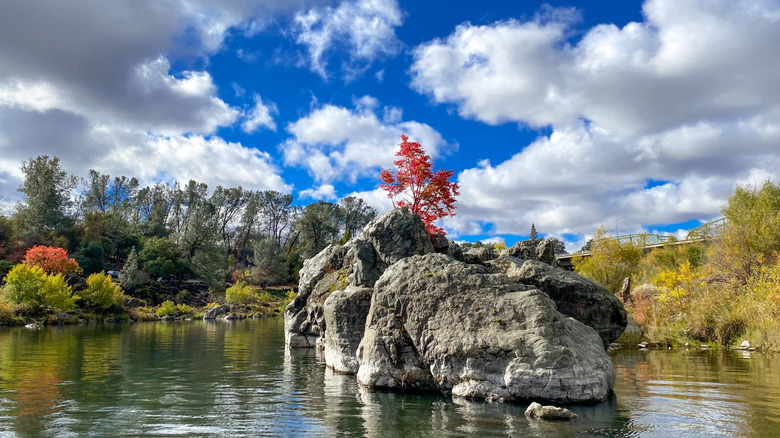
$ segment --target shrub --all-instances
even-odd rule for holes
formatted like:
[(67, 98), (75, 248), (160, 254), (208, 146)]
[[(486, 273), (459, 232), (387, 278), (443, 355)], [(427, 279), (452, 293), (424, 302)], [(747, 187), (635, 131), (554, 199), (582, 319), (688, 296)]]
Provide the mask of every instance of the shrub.
[(257, 295), (251, 286), (247, 285), (242, 282), (237, 282), (225, 291), (225, 298), (228, 303), (239, 305), (247, 305), (257, 300)]
[(15, 314), (15, 310), (13, 306), (5, 300), (5, 298), (0, 294), (0, 324), (4, 324), (10, 322), (13, 318)]
[(82, 298), (93, 308), (107, 309), (112, 306), (121, 306), (125, 296), (120, 285), (112, 281), (111, 277), (101, 272), (89, 276), (87, 280), (87, 288), (81, 294)]
[(69, 311), (75, 308), (75, 301), (79, 298), (72, 295), (72, 291), (61, 274), (55, 275), (47, 275), (41, 267), (21, 264), (14, 267), (6, 276), (5, 294), (9, 301), (25, 309), (35, 311), (42, 310)]
[(36, 245), (27, 251), (24, 258), (23, 263), (32, 266), (36, 266), (40, 268), (47, 274), (58, 274), (67, 275), (80, 273), (81, 269), (76, 261), (72, 258), (68, 258), (68, 254), (66, 250), (61, 248), (46, 246), (42, 246)]
[(177, 310), (176, 306), (172, 301), (168, 300), (163, 302), (156, 311), (156, 315), (160, 317), (171, 316), (177, 316)]
[(183, 315), (191, 315), (195, 313), (195, 309), (192, 307), (186, 304), (177, 304), (176, 306), (176, 310), (178, 314)]

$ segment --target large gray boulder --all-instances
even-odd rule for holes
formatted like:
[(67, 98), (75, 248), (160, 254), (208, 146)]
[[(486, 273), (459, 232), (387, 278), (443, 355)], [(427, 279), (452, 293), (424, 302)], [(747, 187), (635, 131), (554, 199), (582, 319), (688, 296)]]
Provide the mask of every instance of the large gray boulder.
[(356, 355), (356, 351), (363, 336), (366, 318), (370, 308), (372, 289), (349, 286), (345, 290), (332, 292), (324, 303), (324, 317), (326, 326), (324, 340), (324, 358), (327, 366), (340, 373), (357, 373), (359, 364)]
[(605, 400), (614, 385), (614, 369), (595, 330), (557, 311), (555, 304), (545, 293), (512, 280), (505, 275), (492, 273), (482, 266), (460, 263), (440, 253), (407, 258), (389, 267), (375, 285), (371, 308), (357, 354), (360, 364), (357, 377), (359, 383), (372, 388), (443, 391), (459, 397), (499, 400), (520, 400), (535, 399), (566, 403)]
[(343, 245), (330, 245), (312, 258), (305, 261), (300, 273), (298, 296), (285, 308), (285, 338), (289, 347), (314, 348), (325, 334), (326, 324), (323, 304), (330, 294), (336, 291), (345, 289), (349, 285), (360, 287), (372, 287), (388, 266), (406, 257), (434, 252), (433, 246), (424, 224), (418, 215), (404, 208), (393, 210), (378, 217), (365, 226), (361, 235)]
[(388, 266), (404, 258), (414, 255), (420, 255), (434, 252), (433, 245), (422, 221), (418, 215), (405, 208), (392, 210), (380, 216), (368, 224), (364, 228), (360, 237), (370, 243), (374, 248), (380, 259)]
[(324, 321), (322, 305), (328, 294), (337, 288), (337, 283), (348, 274), (341, 269), (349, 248), (337, 245), (330, 245), (324, 249), (313, 258), (305, 260), (299, 275), (299, 290), (297, 295), (287, 306), (284, 313), (285, 321), (285, 338), (288, 345), (295, 348), (307, 348), (314, 347), (318, 338), (324, 333)]
[(601, 338), (605, 349), (624, 332), (627, 322), (627, 313), (621, 301), (601, 285), (580, 275), (566, 270), (553, 267), (548, 264), (534, 260), (522, 260), (509, 256), (502, 256), (490, 263), (491, 271), (504, 273), (510, 278), (520, 283), (537, 288), (545, 293), (556, 303), (558, 311), (579, 321), (595, 329)]

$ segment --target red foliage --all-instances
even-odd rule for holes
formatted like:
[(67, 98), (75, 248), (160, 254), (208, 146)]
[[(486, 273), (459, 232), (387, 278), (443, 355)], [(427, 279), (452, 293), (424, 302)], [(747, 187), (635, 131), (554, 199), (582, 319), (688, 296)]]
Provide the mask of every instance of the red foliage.
[(81, 272), (81, 269), (75, 259), (68, 258), (68, 254), (66, 250), (58, 247), (42, 246), (36, 245), (27, 251), (24, 258), (23, 263), (42, 268), (48, 274), (53, 275), (60, 274), (67, 275)]
[(429, 156), (425, 154), (419, 142), (409, 142), (407, 135), (401, 134), (400, 150), (395, 154), (399, 158), (393, 162), (397, 168), (396, 172), (385, 169), (381, 170), (380, 178), (385, 183), (379, 186), (387, 192), (395, 207), (406, 207), (420, 216), (425, 224), (429, 235), (444, 234), (444, 230), (434, 225), (435, 221), (443, 217), (454, 216), (455, 204), (459, 188), (458, 183), (448, 181), (453, 176), (454, 171), (440, 170), (433, 172), (433, 166)]

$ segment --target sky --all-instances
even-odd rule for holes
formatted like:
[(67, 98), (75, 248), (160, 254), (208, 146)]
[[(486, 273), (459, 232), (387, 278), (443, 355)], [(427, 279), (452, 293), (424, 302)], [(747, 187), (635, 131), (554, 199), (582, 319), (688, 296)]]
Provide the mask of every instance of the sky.
[(525, 1), (267, 0), (5, 1), (0, 4), (0, 194), (7, 206), (20, 200), (21, 162), (42, 154), (60, 157), (64, 169), (83, 178), (91, 168), (106, 174), (136, 176), (144, 183), (197, 180), (208, 184), (292, 193), (297, 204), (359, 195), (381, 212), (391, 207), (378, 185), (380, 168), (391, 168), (402, 132), (421, 143), (438, 168), (453, 170), (460, 187), (456, 215), (442, 222), (451, 238), (468, 241), (504, 239), (508, 244), (527, 237), (532, 222), (541, 235), (560, 237), (575, 251), (603, 224), (611, 233), (678, 232), (714, 219), (737, 185), (756, 185), (780, 177), (780, 0)]

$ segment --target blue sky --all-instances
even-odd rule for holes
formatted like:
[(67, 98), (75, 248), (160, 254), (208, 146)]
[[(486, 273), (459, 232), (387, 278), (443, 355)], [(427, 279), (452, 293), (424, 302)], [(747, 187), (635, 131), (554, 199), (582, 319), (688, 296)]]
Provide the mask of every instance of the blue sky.
[(450, 236), (460, 240), (504, 238), (509, 244), (527, 235), (532, 221), (540, 233), (565, 238), (570, 249), (577, 249), (601, 225), (622, 232), (678, 232), (714, 218), (735, 186), (778, 179), (780, 139), (780, 3), (768, 0), (663, 0), (608, 2), (401, 1), (391, 0), (311, 1), (194, 0), (91, 2), (6, 2), (0, 9), (0, 192), (7, 204), (19, 200), (20, 162), (41, 153), (60, 156), (66, 169), (82, 177), (92, 168), (114, 175), (138, 176), (144, 183), (194, 179), (210, 184), (292, 192), (297, 204), (357, 194), (382, 211), (390, 204), (377, 189), (379, 168), (390, 166), (402, 131), (421, 142), (440, 168), (454, 169), (461, 188), (457, 216), (444, 222)]

